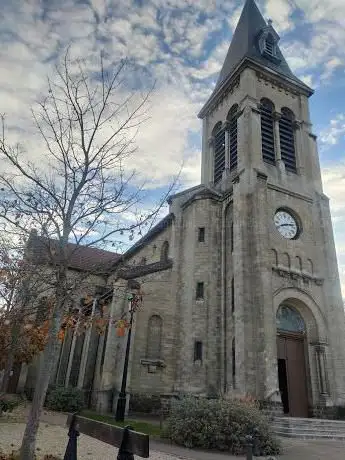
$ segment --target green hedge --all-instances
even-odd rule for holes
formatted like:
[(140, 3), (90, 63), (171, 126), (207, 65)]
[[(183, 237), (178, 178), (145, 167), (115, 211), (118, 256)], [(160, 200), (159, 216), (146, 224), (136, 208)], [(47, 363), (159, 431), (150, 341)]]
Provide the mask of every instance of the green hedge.
[(0, 394), (0, 416), (2, 412), (3, 413), (7, 412), (11, 412), (17, 407), (20, 405), (21, 401), (20, 397), (17, 395), (6, 394), (2, 394), (1, 396)]
[(245, 436), (255, 433), (256, 455), (274, 455), (279, 454), (280, 450), (279, 442), (274, 437), (269, 427), (268, 421), (255, 404), (234, 400), (210, 399), (190, 397), (185, 397), (181, 399), (172, 401), (171, 410), (162, 434), (176, 444), (191, 448), (215, 449), (229, 452), (236, 455), (244, 455), (246, 448)]
[(159, 395), (154, 395), (139, 393), (131, 394), (129, 404), (129, 409), (130, 413), (136, 413), (151, 414), (158, 415), (160, 412), (161, 404)]
[(69, 387), (56, 386), (49, 389), (47, 395), (45, 405), (47, 409), (55, 411), (68, 412), (77, 412), (81, 411), (84, 407), (84, 396), (83, 391), (77, 388)]

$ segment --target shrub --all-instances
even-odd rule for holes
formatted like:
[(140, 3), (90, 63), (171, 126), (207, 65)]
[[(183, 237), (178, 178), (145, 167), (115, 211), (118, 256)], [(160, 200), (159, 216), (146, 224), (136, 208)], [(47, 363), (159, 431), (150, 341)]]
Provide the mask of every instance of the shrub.
[(191, 448), (215, 449), (229, 452), (236, 455), (244, 454), (246, 447), (245, 436), (255, 433), (255, 455), (275, 455), (280, 453), (280, 447), (278, 441), (272, 436), (267, 420), (255, 403), (248, 401), (197, 398), (193, 397), (184, 397), (179, 400), (172, 401), (171, 410), (162, 434), (176, 444)]
[(15, 408), (19, 406), (20, 402), (20, 398), (16, 395), (6, 394), (0, 394), (0, 415), (4, 412), (12, 412)]
[(129, 411), (132, 413), (155, 414), (159, 414), (161, 405), (160, 400), (160, 395), (153, 395), (141, 393), (139, 394), (132, 394), (130, 398), (129, 405)]
[(79, 412), (84, 406), (84, 397), (83, 393), (80, 389), (71, 387), (66, 387), (57, 386), (50, 389), (47, 395), (45, 407), (50, 410), (65, 412)]

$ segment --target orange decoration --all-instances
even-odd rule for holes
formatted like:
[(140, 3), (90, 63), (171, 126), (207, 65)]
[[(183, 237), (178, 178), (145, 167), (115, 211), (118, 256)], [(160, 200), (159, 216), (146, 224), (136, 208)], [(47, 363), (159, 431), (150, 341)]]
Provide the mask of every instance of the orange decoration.
[(120, 337), (124, 337), (125, 335), (125, 327), (118, 327), (117, 330), (117, 336)]

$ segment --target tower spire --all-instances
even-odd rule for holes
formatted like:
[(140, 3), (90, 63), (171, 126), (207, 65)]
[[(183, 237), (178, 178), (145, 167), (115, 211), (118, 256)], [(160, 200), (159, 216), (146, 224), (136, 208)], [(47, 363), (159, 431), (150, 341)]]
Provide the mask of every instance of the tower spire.
[[(254, 0), (246, 0), (222, 68), (214, 91), (209, 102), (232, 76), (238, 67), (245, 61), (251, 62), (274, 72), (296, 84), (301, 87), (310, 94), (312, 94), (312, 90), (294, 75), (286, 61), (278, 45), (280, 37), (274, 29), (270, 19), (267, 24)], [(199, 115), (201, 117), (208, 102)]]

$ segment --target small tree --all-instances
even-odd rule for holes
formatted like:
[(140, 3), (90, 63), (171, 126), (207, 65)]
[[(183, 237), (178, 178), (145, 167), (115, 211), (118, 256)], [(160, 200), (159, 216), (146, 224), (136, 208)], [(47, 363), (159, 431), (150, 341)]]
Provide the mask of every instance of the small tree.
[(30, 362), (35, 355), (43, 350), (46, 336), (41, 328), (34, 327), (33, 322), (36, 312), (33, 301), (47, 287), (44, 277), (39, 268), (25, 258), (22, 239), (17, 240), (15, 248), (13, 242), (4, 235), (0, 235), (0, 326), (1, 330), (0, 343), (0, 368), (5, 370), (0, 391), (6, 392), (11, 370), (15, 362)]
[[(8, 163), (7, 173), (0, 173), (0, 216), (9, 229), (20, 229), (25, 232), (30, 227), (36, 228), (45, 246), (45, 255), (51, 278), (50, 286), (54, 297), (46, 346), (21, 447), (21, 460), (33, 460), (39, 420), (50, 378), (58, 352), (58, 337), (61, 325), (76, 279), (69, 275), (68, 267), (75, 248), (82, 244), (87, 246), (116, 244), (122, 234), (127, 232), (131, 238), (136, 228), (140, 231), (154, 219), (165, 201), (165, 195), (151, 210), (141, 211), (144, 186), (138, 186), (135, 174), (126, 172), (125, 165), (129, 156), (135, 154), (134, 137), (138, 128), (145, 118), (145, 107), (150, 93), (129, 92), (128, 88), (132, 70), (127, 61), (122, 61), (115, 67), (106, 67), (101, 59), (99, 71), (90, 73), (82, 61), (70, 61), (68, 52), (56, 72), (56, 79), (48, 81), (48, 91), (38, 104), (38, 109), (33, 111), (33, 118), (46, 148), (36, 160), (19, 145), (7, 145), (5, 123), (0, 144), (0, 161)], [(76, 246), (72, 249), (68, 242), (73, 242)]]

